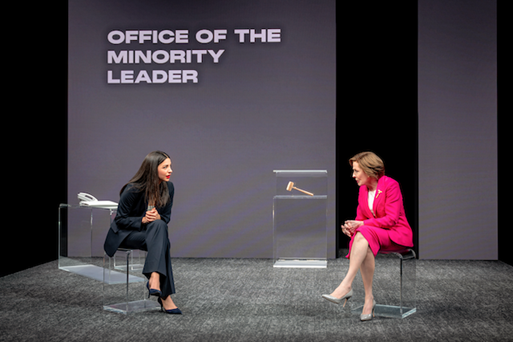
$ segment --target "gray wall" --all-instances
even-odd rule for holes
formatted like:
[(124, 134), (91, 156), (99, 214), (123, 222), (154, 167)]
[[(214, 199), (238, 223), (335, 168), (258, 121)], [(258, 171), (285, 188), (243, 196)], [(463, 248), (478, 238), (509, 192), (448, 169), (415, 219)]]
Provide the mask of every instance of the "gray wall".
[(495, 1), (475, 0), (470, 1), (418, 0), (418, 101), (419, 119), (419, 252), (422, 259), (498, 259), (497, 128), (497, 14)]
[[(170, 229), (173, 257), (272, 257), (273, 236), (272, 205), (276, 187), (276, 177), (272, 170), (328, 170), (328, 257), (335, 257), (335, 38), (335, 0), (297, 2), (292, 0), (278, 1), (139, 1), (69, 0), (68, 180), (68, 203), (77, 203), (77, 192), (88, 192), (100, 199), (117, 201), (119, 189), (134, 175), (147, 153), (159, 149), (171, 154), (174, 173), (172, 177), (176, 190)], [(202, 62), (134, 64), (108, 63), (108, 51), (137, 50), (198, 50), (202, 49), (225, 50), (216, 64), (206, 55)], [(197, 70), (199, 82), (180, 84), (109, 84), (107, 75), (110, 70), (114, 79), (120, 79), (121, 70), (134, 70), (134, 79), (141, 70), (170, 70)], [(189, 42), (180, 44), (144, 43), (110, 44), (106, 36), (113, 30), (167, 30), (189, 30)], [(240, 42), (233, 30), (248, 28), (259, 32), (263, 29), (281, 29), (280, 42)], [(213, 30), (227, 29), (226, 38), (218, 43), (197, 43), (194, 34), (203, 29)], [(108, 226), (95, 237), (94, 245), (102, 245)]]

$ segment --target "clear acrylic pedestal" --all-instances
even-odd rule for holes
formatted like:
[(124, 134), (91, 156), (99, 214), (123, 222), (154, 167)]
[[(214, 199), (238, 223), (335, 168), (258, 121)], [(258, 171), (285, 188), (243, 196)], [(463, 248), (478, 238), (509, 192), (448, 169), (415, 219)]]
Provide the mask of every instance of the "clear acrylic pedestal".
[(327, 170), (275, 170), (276, 176), (276, 194), (273, 199), (273, 267), (327, 268), (327, 233), (326, 229), (327, 221)]

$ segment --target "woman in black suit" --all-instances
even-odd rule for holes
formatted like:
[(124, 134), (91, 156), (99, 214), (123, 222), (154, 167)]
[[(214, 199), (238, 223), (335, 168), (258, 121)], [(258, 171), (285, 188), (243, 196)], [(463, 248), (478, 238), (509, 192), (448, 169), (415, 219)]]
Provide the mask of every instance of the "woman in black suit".
[(147, 155), (137, 173), (120, 191), (120, 199), (116, 216), (108, 232), (104, 246), (105, 251), (111, 258), (115, 253), (118, 247), (145, 250), (147, 254), (146, 261), (142, 273), (149, 279), (147, 286), (150, 295), (159, 296), (158, 300), (165, 312), (172, 314), (182, 314), (171, 298), (171, 294), (175, 294), (175, 289), (170, 256), (170, 245), (167, 225), (170, 220), (174, 194), (174, 188), (173, 183), (169, 181), (172, 171), (170, 158), (165, 152), (155, 151)]

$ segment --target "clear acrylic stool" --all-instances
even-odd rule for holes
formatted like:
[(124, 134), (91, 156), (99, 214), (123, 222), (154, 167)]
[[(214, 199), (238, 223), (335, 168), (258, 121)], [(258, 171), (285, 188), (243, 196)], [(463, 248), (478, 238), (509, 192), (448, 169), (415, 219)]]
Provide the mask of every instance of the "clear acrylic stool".
[[(376, 316), (395, 318), (404, 318), (416, 312), (416, 256), (414, 251), (410, 249), (396, 252), (379, 252), (376, 258), (376, 266), (373, 284), (373, 291), (376, 302), (375, 312)], [(363, 308), (364, 296), (363, 284), (359, 279), (360, 283), (352, 287), (355, 291), (352, 300), (352, 310), (353, 314), (361, 314)]]
[(148, 298), (148, 289), (146, 288), (147, 278), (141, 273), (145, 262), (146, 252), (141, 250), (119, 248), (113, 257), (104, 254), (103, 265), (103, 309), (109, 311), (125, 314), (156, 309), (161, 307), (156, 301)]

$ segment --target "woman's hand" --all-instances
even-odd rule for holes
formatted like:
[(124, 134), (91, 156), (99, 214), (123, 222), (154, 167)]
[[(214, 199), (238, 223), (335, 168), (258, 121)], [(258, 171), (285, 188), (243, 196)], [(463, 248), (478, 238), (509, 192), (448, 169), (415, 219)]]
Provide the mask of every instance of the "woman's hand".
[(150, 223), (156, 220), (160, 220), (161, 218), (159, 214), (156, 209), (157, 208), (154, 208), (146, 212), (146, 215), (143, 217), (142, 222), (144, 224)]
[(363, 221), (347, 220), (342, 226), (342, 230), (344, 234), (350, 237), (352, 237), (355, 233), (356, 229), (363, 225)]

